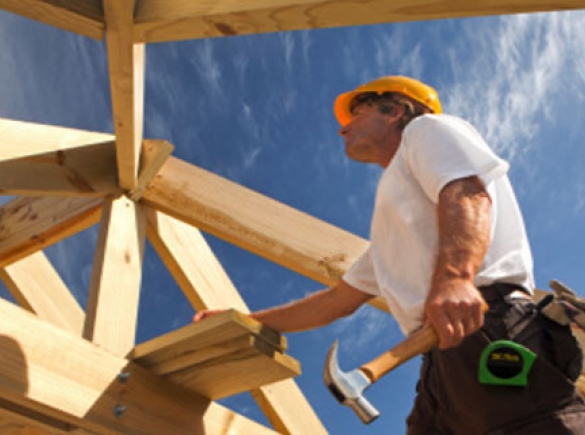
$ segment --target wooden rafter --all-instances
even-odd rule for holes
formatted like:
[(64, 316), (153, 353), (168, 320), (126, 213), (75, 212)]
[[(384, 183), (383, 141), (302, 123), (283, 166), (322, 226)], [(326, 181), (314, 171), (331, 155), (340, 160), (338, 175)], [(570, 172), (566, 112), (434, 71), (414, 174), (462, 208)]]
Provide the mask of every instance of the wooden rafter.
[(546, 0), (477, 0), (464, 3), (459, 0), (449, 0), (438, 2), (434, 0), (356, 0), (261, 0), (247, 1), (225, 0), (211, 3), (207, 2), (190, 2), (179, 0), (138, 0), (136, 13), (135, 42), (157, 42), (212, 37), (346, 26), (351, 26), (393, 22), (453, 18), (585, 8), (585, 0), (557, 0), (553, 2)]
[(350, 233), (265, 196), (176, 158), (171, 157), (144, 191), (143, 202), (174, 217), (304, 275), (328, 285), (336, 283), (344, 272), (367, 247), (367, 241)]
[(102, 144), (92, 145), (86, 145), (78, 148), (63, 150), (12, 160), (0, 162), (0, 191), (8, 195), (86, 196), (103, 197), (107, 195), (117, 195), (121, 194), (117, 181), (115, 142), (107, 142)]
[(0, 0), (0, 8), (34, 20), (39, 21), (66, 30), (99, 40), (103, 39), (104, 25), (103, 15), (101, 5), (101, 0)]
[[(35, 413), (66, 424), (70, 430), (78, 428), (105, 435), (171, 434), (176, 435), (192, 435), (198, 433), (217, 435), (229, 433), (262, 435), (275, 434), (271, 430), (169, 382), (126, 360), (45, 322), (4, 300), (0, 300), (0, 378), (0, 399), (27, 409), (29, 413)], [(124, 382), (119, 380), (119, 373), (129, 373), (129, 378)]]
[(62, 127), (0, 118), (0, 162), (51, 153), (58, 153), (86, 146), (90, 146), (113, 141), (115, 137), (109, 134)]
[(145, 217), (141, 206), (124, 197), (106, 201), (103, 210), (89, 293), (84, 337), (120, 356), (125, 356), (134, 347), (140, 287), (142, 274), (143, 255), (145, 236)]
[(0, 267), (5, 267), (14, 262), (79, 232), (95, 224), (99, 219), (102, 202), (102, 198), (71, 198), (49, 197), (23, 197), (11, 201), (0, 208)]
[(143, 44), (133, 44), (134, 0), (103, 0), (103, 5), (106, 21), (106, 40), (108, 52), (108, 59), (114, 128), (116, 136), (119, 182), (122, 189), (130, 191), (136, 188), (143, 129), (145, 48)]
[(37, 252), (0, 270), (0, 277), (21, 307), (35, 313), (38, 317), (81, 336), (85, 314), (45, 255), (41, 252)]
[[(159, 212), (150, 209), (147, 213), (147, 233), (149, 240), (185, 294), (196, 310), (224, 308), (234, 308), (245, 313), (249, 312), (246, 304), (197, 228)], [(277, 431), (283, 434), (323, 434), (327, 433), (319, 419), (296, 384), (293, 380), (285, 380), (280, 382), (252, 390), (252, 394), (256, 401)]]

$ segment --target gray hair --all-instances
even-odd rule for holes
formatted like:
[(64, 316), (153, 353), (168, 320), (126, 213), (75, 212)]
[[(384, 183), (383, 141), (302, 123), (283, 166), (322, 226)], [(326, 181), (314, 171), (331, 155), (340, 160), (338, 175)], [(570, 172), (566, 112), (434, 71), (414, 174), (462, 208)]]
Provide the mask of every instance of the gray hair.
[(356, 107), (363, 105), (377, 107), (380, 113), (385, 114), (391, 113), (394, 108), (398, 106), (403, 106), (405, 110), (404, 114), (400, 121), (399, 126), (402, 130), (413, 119), (426, 113), (431, 113), (430, 109), (406, 96), (398, 93), (391, 92), (387, 92), (380, 94), (376, 92), (367, 92), (356, 95), (350, 103), (350, 111), (352, 114)]

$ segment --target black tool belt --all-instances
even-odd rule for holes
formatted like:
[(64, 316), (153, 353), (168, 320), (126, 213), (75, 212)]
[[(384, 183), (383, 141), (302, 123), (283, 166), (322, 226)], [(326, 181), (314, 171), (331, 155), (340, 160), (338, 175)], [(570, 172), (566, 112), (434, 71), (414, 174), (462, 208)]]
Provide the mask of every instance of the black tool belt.
[(479, 289), (485, 301), (489, 304), (506, 300), (506, 298), (510, 296), (516, 292), (521, 292), (530, 297), (529, 293), (520, 285), (504, 283), (493, 283), (492, 285), (479, 287)]

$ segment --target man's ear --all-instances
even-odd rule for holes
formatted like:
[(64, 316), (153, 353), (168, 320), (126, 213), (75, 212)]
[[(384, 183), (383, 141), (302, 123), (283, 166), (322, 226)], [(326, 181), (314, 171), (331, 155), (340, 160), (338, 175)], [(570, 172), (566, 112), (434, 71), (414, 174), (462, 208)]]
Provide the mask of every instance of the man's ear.
[(392, 107), (392, 109), (389, 113), (385, 114), (385, 116), (389, 124), (395, 124), (401, 120), (405, 114), (406, 108), (401, 104), (397, 104)]

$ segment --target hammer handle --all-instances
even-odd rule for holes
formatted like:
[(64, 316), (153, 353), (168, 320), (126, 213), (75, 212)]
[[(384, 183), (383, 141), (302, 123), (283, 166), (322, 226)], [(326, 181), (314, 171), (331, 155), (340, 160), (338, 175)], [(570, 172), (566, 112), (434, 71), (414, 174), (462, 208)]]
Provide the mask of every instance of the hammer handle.
[(437, 345), (439, 340), (436, 332), (431, 326), (425, 324), (422, 328), (408, 336), (408, 337), (395, 347), (383, 353), (371, 361), (363, 365), (359, 368), (369, 379), (372, 383), (376, 381), (388, 372), (399, 366), (410, 359), (419, 354), (427, 352)]
[[(433, 348), (438, 344), (439, 340), (437, 333), (430, 325), (424, 324), (422, 328), (411, 334), (406, 339), (396, 346), (380, 355), (371, 361), (363, 365), (359, 368), (369, 379), (373, 383), (390, 371), (417, 355), (423, 353), (427, 352)], [(483, 300), (482, 309), (484, 313), (488, 311), (489, 307), (487, 303)]]

